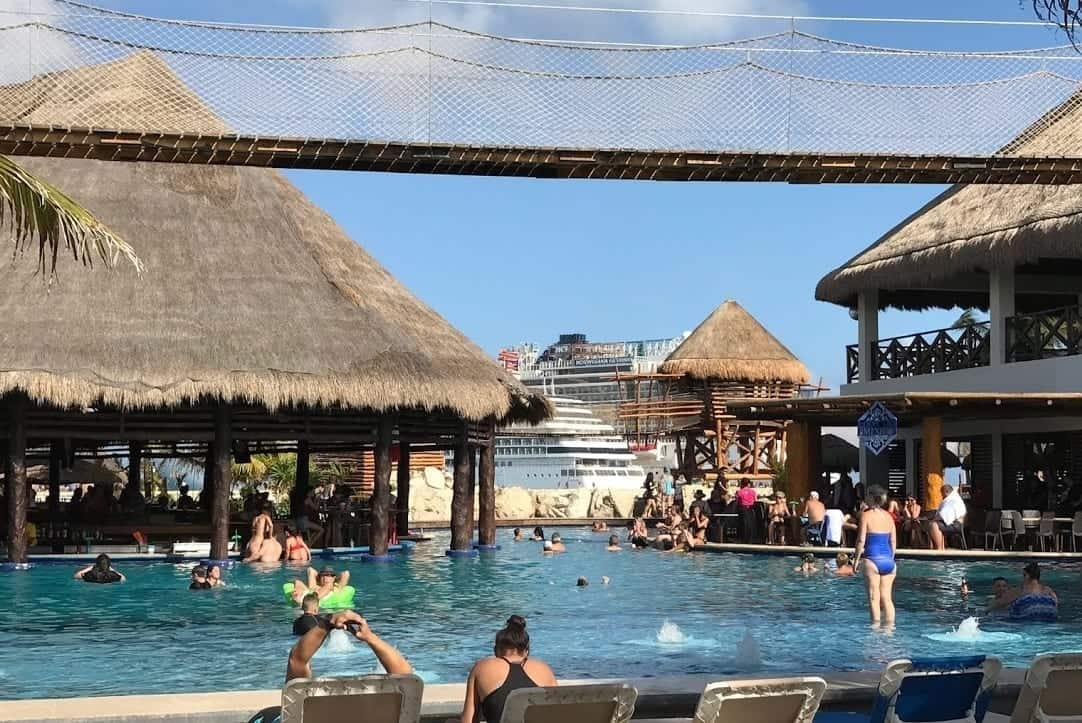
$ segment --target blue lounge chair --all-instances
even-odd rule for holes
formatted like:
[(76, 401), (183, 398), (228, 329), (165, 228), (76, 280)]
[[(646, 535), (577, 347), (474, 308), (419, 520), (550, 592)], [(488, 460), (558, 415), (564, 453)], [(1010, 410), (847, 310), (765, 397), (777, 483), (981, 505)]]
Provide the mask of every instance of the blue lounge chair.
[(825, 713), (817, 715), (814, 723), (945, 723), (982, 723), (1002, 666), (999, 659), (985, 656), (968, 656), (894, 661), (887, 666), (881, 677), (871, 715)]

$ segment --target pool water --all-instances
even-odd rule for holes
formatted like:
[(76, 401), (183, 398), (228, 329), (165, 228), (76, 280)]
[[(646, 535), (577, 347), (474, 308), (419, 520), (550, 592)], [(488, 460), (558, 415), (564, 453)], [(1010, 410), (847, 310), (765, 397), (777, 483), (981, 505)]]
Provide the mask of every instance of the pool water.
[[(358, 590), (357, 606), (377, 632), (400, 648), (429, 683), (463, 681), (474, 659), (490, 653), (493, 635), (512, 612), (528, 617), (534, 655), (548, 661), (560, 677), (639, 677), (686, 673), (801, 672), (877, 669), (897, 657), (992, 652), (1014, 665), (1025, 665), (1036, 652), (1082, 649), (1082, 593), (1076, 564), (1046, 567), (1045, 580), (1060, 593), (1061, 621), (1055, 624), (1012, 624), (982, 617), (983, 634), (948, 635), (969, 615), (978, 615), (996, 574), (1018, 581), (1021, 564), (902, 561), (896, 591), (899, 623), (891, 633), (873, 629), (868, 625), (863, 581), (822, 574), (807, 577), (793, 572), (798, 559), (734, 554), (665, 554), (653, 550), (606, 552), (607, 533), (567, 531), (568, 554), (541, 556), (538, 542), (512, 543), (510, 531), (500, 530), (501, 552), (472, 559), (447, 559), (445, 533), (384, 565), (337, 559), (337, 569), (349, 569)], [(129, 579), (124, 585), (97, 586), (72, 580), (75, 565), (42, 565), (27, 573), (0, 573), (0, 631), (0, 699), (277, 688), (282, 685), (295, 610), (285, 602), (280, 589), (300, 568), (243, 566), (225, 573), (228, 588), (212, 591), (187, 591), (190, 564), (130, 562), (116, 565)], [(375, 659), (364, 646), (344, 638), (326, 646), (312, 663), (317, 676), (371, 671)], [(975, 592), (968, 603), (961, 601), (957, 587), (964, 574)], [(590, 579), (589, 587), (575, 587), (579, 575)]]

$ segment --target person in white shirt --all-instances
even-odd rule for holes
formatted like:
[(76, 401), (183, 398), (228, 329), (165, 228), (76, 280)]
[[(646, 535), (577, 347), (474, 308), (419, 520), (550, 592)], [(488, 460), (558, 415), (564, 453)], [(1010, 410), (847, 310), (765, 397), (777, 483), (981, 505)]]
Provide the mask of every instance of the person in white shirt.
[(941, 489), (943, 498), (931, 526), (930, 535), (934, 548), (940, 550), (946, 549), (946, 532), (953, 531), (962, 533), (966, 509), (965, 503), (958, 492), (950, 484), (944, 484)]

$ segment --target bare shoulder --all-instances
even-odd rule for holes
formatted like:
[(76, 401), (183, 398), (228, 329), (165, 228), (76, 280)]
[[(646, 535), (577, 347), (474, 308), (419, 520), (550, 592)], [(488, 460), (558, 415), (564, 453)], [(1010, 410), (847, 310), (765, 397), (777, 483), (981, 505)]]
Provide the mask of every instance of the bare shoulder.
[(524, 665), (524, 670), (534, 682), (542, 686), (552, 685), (556, 685), (556, 678), (549, 665), (542, 660), (534, 658), (529, 658)]

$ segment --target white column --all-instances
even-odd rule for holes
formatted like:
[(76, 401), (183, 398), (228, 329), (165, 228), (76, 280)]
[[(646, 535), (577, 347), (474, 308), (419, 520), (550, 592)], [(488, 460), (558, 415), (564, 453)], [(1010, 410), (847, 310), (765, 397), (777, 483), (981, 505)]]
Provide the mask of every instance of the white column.
[(859, 382), (874, 381), (876, 364), (872, 350), (879, 337), (878, 324), (879, 304), (878, 289), (859, 292), (857, 304), (859, 359)]
[(1003, 490), (1004, 474), (1003, 435), (1001, 431), (997, 430), (991, 434), (992, 456), (992, 505), (993, 509), (1002, 509), (1003, 503)]
[(1015, 315), (1015, 276), (1013, 266), (1000, 268), (996, 267), (990, 272), (989, 302), (990, 324), (990, 359), (991, 365), (998, 365), (1006, 363), (1007, 352), (1006, 319)]

